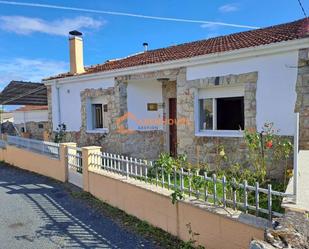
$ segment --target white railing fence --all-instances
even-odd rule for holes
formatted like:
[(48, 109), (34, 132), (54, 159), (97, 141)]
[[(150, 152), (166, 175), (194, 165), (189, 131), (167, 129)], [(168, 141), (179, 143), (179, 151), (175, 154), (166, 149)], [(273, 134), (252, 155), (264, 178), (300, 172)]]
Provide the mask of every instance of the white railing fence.
[[(210, 174), (204, 171), (193, 171), (182, 168), (178, 168), (174, 167), (169, 169), (159, 166), (150, 161), (119, 155), (104, 152), (102, 153), (93, 153), (89, 155), (90, 166), (102, 171), (115, 173), (122, 175), (126, 178), (133, 178), (142, 181), (146, 184), (150, 184), (180, 192), (180, 193), (197, 199), (206, 203), (210, 203), (224, 208), (228, 207), (258, 216), (267, 217), (271, 221), (273, 216), (278, 217), (282, 216), (283, 210), (273, 210), (274, 206), (280, 207), (282, 198), (291, 196), (291, 194), (281, 192), (273, 190), (271, 184), (267, 184), (266, 188), (260, 187), (258, 182), (250, 185), (246, 180), (242, 182), (238, 182), (225, 176), (218, 177), (214, 174)], [(0, 140), (0, 148), (4, 148), (8, 142), (8, 144), (27, 149), (36, 152), (54, 157), (59, 159), (59, 144), (13, 136), (7, 136), (7, 141)], [(82, 187), (83, 178), (83, 157), (81, 148), (68, 146), (66, 154), (66, 158), (69, 171), (69, 181), (77, 186)]]
[(100, 153), (98, 154), (90, 154), (92, 163), (91, 167), (95, 167), (96, 169), (120, 174), (127, 178), (131, 177), (145, 182), (147, 184), (153, 184), (165, 188), (179, 191), (184, 194), (202, 201), (224, 207), (230, 207), (235, 210), (239, 210), (259, 216), (268, 217), (269, 221), (274, 217), (281, 217), (283, 212), (273, 210), (273, 202), (280, 206), (281, 199), (289, 195), (285, 193), (273, 190), (271, 184), (267, 184), (267, 188), (260, 187), (258, 181), (254, 185), (250, 185), (245, 181), (240, 183), (233, 179), (227, 180), (226, 176), (219, 178), (214, 174), (208, 176), (207, 172), (193, 172), (183, 168), (177, 169), (176, 167), (168, 171), (161, 167), (157, 167), (150, 161), (142, 160), (109, 153)]
[(51, 142), (43, 141), (39, 140), (31, 139), (15, 136), (9, 136), (8, 134), (7, 139), (7, 143), (14, 146), (23, 148), (39, 153), (48, 155), (52, 157), (59, 158), (59, 144)]
[(68, 165), (69, 168), (74, 170), (79, 173), (82, 173), (82, 149), (78, 147), (67, 146), (67, 154), (66, 154)]
[(68, 168), (68, 181), (73, 184), (81, 188), (83, 188), (83, 167), (82, 169), (83, 162), (82, 153), (82, 149), (78, 147), (68, 146), (67, 145), (66, 157)]

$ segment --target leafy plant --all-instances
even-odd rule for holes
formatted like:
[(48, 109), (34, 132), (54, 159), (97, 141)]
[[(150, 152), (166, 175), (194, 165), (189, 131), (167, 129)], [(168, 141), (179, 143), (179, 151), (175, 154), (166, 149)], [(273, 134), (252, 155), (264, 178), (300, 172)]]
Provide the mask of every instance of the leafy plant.
[(172, 200), (172, 204), (174, 204), (178, 202), (180, 200), (184, 199), (184, 195), (182, 193), (179, 189), (177, 189), (171, 194)]
[(191, 223), (190, 223), (186, 224), (186, 225), (190, 239), (182, 244), (180, 248), (183, 249), (190, 249), (194, 248), (203, 249), (204, 247), (200, 245), (196, 245), (197, 242), (196, 237), (197, 236), (201, 235), (200, 234), (193, 231), (192, 228)]
[(193, 190), (195, 190), (197, 197), (198, 198), (199, 198), (200, 192), (199, 192), (205, 185), (206, 181), (199, 175), (199, 171), (198, 169), (194, 169), (192, 173), (193, 173), (192, 177), (191, 178), (191, 182)]
[(267, 173), (267, 168), (269, 168), (271, 164), (285, 163), (285, 168), (287, 169), (288, 160), (293, 150), (293, 147), (291, 143), (287, 138), (283, 138), (278, 135), (278, 130), (275, 129), (273, 123), (265, 123), (263, 127), (261, 133), (254, 130), (245, 130), (245, 141), (248, 148), (249, 163), (254, 167), (256, 181), (265, 182)]
[(155, 165), (155, 166), (157, 169), (162, 171), (162, 170), (166, 173), (171, 173), (174, 165), (175, 165), (175, 163), (174, 158), (169, 155), (170, 154), (165, 153), (161, 153), (158, 160), (156, 160)]
[(62, 124), (59, 124), (56, 130), (55, 137), (54, 136), (54, 141), (55, 143), (59, 143), (63, 142), (64, 139), (66, 134), (66, 126), (63, 122)]

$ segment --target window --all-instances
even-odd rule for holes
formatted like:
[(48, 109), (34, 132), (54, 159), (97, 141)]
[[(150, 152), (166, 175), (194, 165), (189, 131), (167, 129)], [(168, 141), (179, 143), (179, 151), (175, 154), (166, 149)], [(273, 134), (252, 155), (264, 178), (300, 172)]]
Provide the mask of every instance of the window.
[(39, 129), (43, 129), (44, 127), (44, 125), (40, 123), (39, 122), (38, 127)]
[(92, 119), (93, 129), (100, 129), (107, 128), (107, 119), (108, 105), (106, 104), (92, 104)]
[(94, 104), (92, 105), (93, 107), (93, 125), (94, 127), (92, 128), (96, 129), (103, 128), (103, 113), (102, 104)]
[(244, 130), (244, 97), (225, 97), (223, 98), (208, 98), (199, 100), (199, 114), (200, 119), (199, 126), (200, 131), (209, 130)]

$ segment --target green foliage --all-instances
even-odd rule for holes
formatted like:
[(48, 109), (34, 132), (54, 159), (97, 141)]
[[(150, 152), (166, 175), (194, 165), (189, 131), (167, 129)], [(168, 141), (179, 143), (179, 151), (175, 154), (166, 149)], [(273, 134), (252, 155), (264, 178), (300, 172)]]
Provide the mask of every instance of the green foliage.
[(191, 182), (192, 189), (195, 190), (197, 197), (198, 198), (199, 198), (200, 192), (201, 189), (204, 188), (207, 182), (199, 175), (199, 170), (197, 169), (193, 169), (192, 171), (192, 175), (190, 180)]
[(162, 170), (163, 169), (165, 173), (170, 173), (173, 171), (174, 167), (175, 169), (186, 168), (190, 167), (190, 166), (187, 160), (187, 155), (181, 154), (179, 155), (175, 158), (171, 156), (167, 153), (162, 153), (158, 156), (160, 157), (155, 161), (154, 167), (158, 169), (158, 171)]
[(263, 183), (266, 179), (268, 165), (269, 166), (272, 164), (285, 163), (287, 169), (287, 159), (292, 155), (293, 147), (291, 143), (288, 139), (278, 136), (278, 130), (275, 129), (273, 123), (265, 123), (263, 127), (261, 133), (254, 130), (245, 130), (245, 134), (244, 136), (246, 144), (248, 148), (249, 164), (254, 167), (254, 178), (258, 181)]
[(59, 143), (63, 142), (64, 139), (66, 134), (66, 126), (63, 122), (62, 124), (59, 124), (56, 130), (55, 137), (54, 136), (54, 141), (55, 143)]
[(171, 173), (175, 164), (175, 159), (168, 154), (166, 153), (161, 153), (158, 160), (155, 161), (155, 167), (162, 171), (162, 169), (167, 173)]
[(194, 248), (203, 249), (204, 247), (200, 245), (196, 245), (197, 242), (196, 237), (197, 236), (201, 235), (200, 234), (193, 231), (192, 228), (191, 223), (190, 223), (186, 224), (186, 225), (190, 239), (182, 244), (180, 248), (183, 249), (190, 249)]
[(184, 197), (182, 193), (179, 189), (176, 189), (171, 195), (172, 200), (172, 204), (174, 204), (180, 200), (184, 199)]

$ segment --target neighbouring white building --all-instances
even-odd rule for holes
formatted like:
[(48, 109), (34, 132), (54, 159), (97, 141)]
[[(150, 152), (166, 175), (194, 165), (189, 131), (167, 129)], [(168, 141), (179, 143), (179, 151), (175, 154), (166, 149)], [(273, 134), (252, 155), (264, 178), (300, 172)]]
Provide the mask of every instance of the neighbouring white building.
[(48, 107), (46, 106), (32, 106), (28, 105), (19, 108), (13, 111), (13, 115), (14, 123), (15, 126), (19, 132), (25, 134), (25, 136), (28, 136), (35, 139), (43, 139), (43, 133), (47, 130), (48, 120)]
[[(260, 130), (265, 122), (273, 122), (280, 135), (293, 138), (296, 127), (296, 112), (300, 112), (300, 147), (309, 149), (309, 97), (306, 89), (309, 85), (309, 20), (306, 18), (290, 23), (187, 43), (155, 50), (149, 50), (121, 59), (108, 61), (102, 64), (89, 67), (83, 66), (83, 43), (81, 35), (70, 35), (70, 72), (44, 79), (48, 94), (49, 120), (52, 133), (63, 122), (67, 128), (67, 139), (82, 145), (101, 145), (106, 151), (152, 159), (157, 157), (160, 152), (166, 151), (174, 155), (185, 153), (192, 162), (213, 163), (217, 144), (225, 144), (227, 153), (236, 154), (245, 153), (243, 149), (243, 129), (248, 128)], [(183, 122), (175, 124), (174, 119)]]

